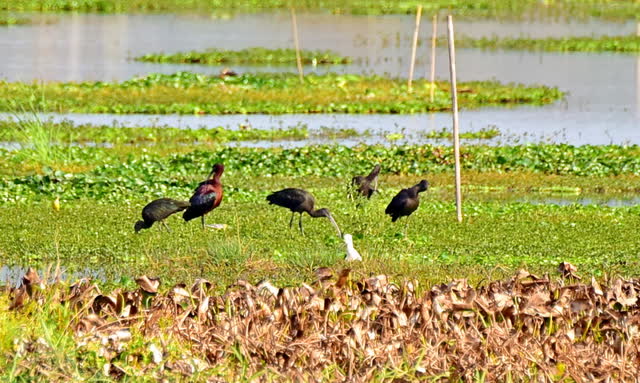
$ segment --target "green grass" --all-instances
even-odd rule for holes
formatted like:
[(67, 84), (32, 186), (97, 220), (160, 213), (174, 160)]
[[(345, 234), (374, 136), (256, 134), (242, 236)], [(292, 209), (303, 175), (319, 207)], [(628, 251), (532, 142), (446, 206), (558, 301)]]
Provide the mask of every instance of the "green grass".
[(294, 2), (287, 0), (240, 0), (234, 2), (218, 0), (81, 0), (13, 0), (0, 3), (0, 10), (57, 12), (62, 11), (107, 12), (179, 12), (192, 11), (209, 12), (222, 15), (232, 12), (262, 12), (272, 10), (287, 10), (293, 3), (299, 11), (326, 11), (338, 14), (414, 14), (418, 4), (423, 5), (425, 13), (451, 12), (458, 16), (474, 18), (528, 18), (537, 16), (550, 17), (600, 17), (618, 20), (637, 18), (640, 13), (640, 4), (632, 0), (595, 0), (591, 1), (573, 0), (558, 0), (541, 3), (535, 0), (461, 0), (457, 1), (447, 0), (439, 0), (428, 2), (416, 0), (395, 1), (389, 0), (302, 0)]
[(12, 120), (10, 128), (0, 123), (0, 128), (2, 131), (0, 134), (0, 140), (13, 141), (20, 142), (23, 146), (23, 150), (18, 152), (17, 161), (25, 161), (49, 166), (54, 164), (67, 162), (69, 159), (69, 141), (63, 136), (61, 127), (56, 125), (51, 125), (41, 120), (37, 113), (32, 110), (28, 111), (25, 109), (12, 109), (14, 116)]
[[(166, 233), (157, 226), (136, 236), (132, 226), (139, 218), (140, 210), (151, 197), (126, 203), (104, 203), (97, 200), (63, 201), (61, 212), (54, 212), (49, 201), (5, 205), (0, 221), (5, 229), (0, 240), (0, 253), (7, 264), (45, 266), (58, 260), (70, 272), (94, 272), (110, 283), (122, 283), (141, 273), (160, 276), (167, 284), (202, 276), (223, 286), (240, 277), (255, 282), (263, 278), (286, 284), (310, 280), (316, 267), (340, 265), (345, 254), (344, 249), (327, 220), (304, 217), (305, 237), (287, 227), (291, 212), (265, 203), (266, 190), (245, 189), (242, 193), (229, 193), (220, 208), (209, 215), (208, 222), (229, 224), (225, 231), (202, 231), (198, 222), (183, 223), (179, 216), (167, 220), (173, 233)], [(400, 188), (414, 183), (416, 179), (404, 179), (402, 184), (382, 184), (382, 193), (359, 209), (346, 199), (343, 185), (325, 188), (308, 188), (316, 197), (318, 207), (329, 207), (344, 232), (354, 235), (355, 245), (366, 261), (353, 267), (360, 273), (386, 273), (396, 278), (416, 278), (422, 283), (434, 283), (456, 278), (469, 278), (476, 281), (496, 267), (509, 273), (523, 266), (537, 272), (554, 270), (559, 262), (567, 261), (598, 276), (615, 270), (628, 276), (639, 272), (637, 257), (640, 247), (635, 235), (640, 221), (638, 208), (628, 208), (539, 206), (510, 202), (470, 202), (465, 205), (465, 224), (455, 224), (455, 209), (450, 197), (444, 200), (436, 193), (425, 195), (419, 210), (409, 219), (408, 238), (403, 237), (405, 222), (392, 223), (383, 211), (386, 204)], [(286, 179), (272, 189), (295, 186), (307, 187), (302, 179)], [(188, 199), (191, 188), (167, 196)], [(239, 187), (238, 182), (226, 182), (227, 188)]]
[[(605, 52), (640, 53), (640, 36), (631, 36), (610, 36), (588, 37), (571, 37), (538, 39), (520, 38), (493, 37), (489, 38), (473, 38), (466, 36), (456, 38), (456, 47), (461, 48), (497, 49), (541, 51), (580, 52)], [(446, 40), (440, 40), (438, 44), (445, 45)]]
[[(185, 63), (219, 65), (222, 64), (250, 64), (271, 65), (292, 64), (296, 64), (296, 53), (294, 49), (271, 49), (255, 47), (241, 50), (232, 50), (212, 49), (202, 52), (196, 51), (173, 53), (175, 54), (149, 54), (134, 58), (138, 61), (160, 63)], [(320, 65), (327, 64), (346, 64), (351, 62), (351, 58), (341, 56), (334, 52), (330, 51), (318, 51), (300, 50), (301, 63), (306, 64)]]
[[(32, 102), (37, 110), (49, 112), (102, 113), (208, 114), (257, 113), (281, 114), (286, 113), (417, 113), (431, 111), (445, 111), (451, 108), (450, 86), (445, 82), (437, 82), (434, 103), (427, 101), (431, 85), (429, 81), (414, 81), (413, 92), (409, 92), (405, 80), (371, 76), (349, 75), (307, 75), (302, 85), (296, 74), (247, 74), (236, 77), (212, 77), (186, 72), (171, 75), (154, 74), (118, 83), (93, 82), (75, 83), (54, 83), (34, 84), (0, 82), (0, 111), (11, 110), (12, 105)], [(458, 84), (460, 107), (466, 109), (487, 106), (506, 106), (528, 104), (539, 105), (552, 103), (562, 98), (564, 94), (556, 88), (510, 84), (505, 85), (495, 82), (470, 82)], [(39, 96), (33, 102), (34, 94)]]

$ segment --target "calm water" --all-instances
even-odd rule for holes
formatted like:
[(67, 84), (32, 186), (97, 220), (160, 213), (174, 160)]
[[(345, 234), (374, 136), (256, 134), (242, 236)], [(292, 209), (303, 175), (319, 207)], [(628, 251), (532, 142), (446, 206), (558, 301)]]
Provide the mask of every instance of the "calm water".
[[(99, 80), (119, 80), (154, 72), (172, 73), (181, 69), (217, 74), (222, 67), (137, 63), (129, 58), (152, 52), (172, 52), (213, 47), (239, 49), (253, 46), (291, 47), (292, 41), (288, 14), (240, 15), (227, 20), (195, 15), (75, 15), (57, 15), (58, 23), (0, 29), (0, 77), (11, 81), (56, 80), (64, 81)], [(489, 109), (461, 112), (461, 129), (465, 131), (478, 130), (493, 124), (504, 134), (492, 143), (546, 141), (579, 144), (640, 144), (640, 56), (617, 54), (497, 52), (468, 49), (456, 52), (459, 80), (480, 80), (495, 79), (505, 82), (553, 85), (570, 93), (565, 101), (541, 108)], [(406, 77), (413, 25), (413, 16), (354, 16), (322, 15), (298, 15), (301, 46), (307, 49), (330, 49), (356, 58), (352, 65), (316, 68), (306, 67), (305, 72), (377, 73)], [(409, 135), (450, 126), (450, 116), (445, 112), (429, 115), (395, 116), (298, 115), (272, 116), (66, 116), (77, 121), (107, 123), (116, 120), (141, 124), (165, 124), (185, 126), (250, 124), (255, 127), (289, 126), (303, 123), (314, 129), (322, 126), (345, 127), (376, 132), (403, 131)], [(537, 37), (575, 35), (627, 34), (638, 33), (639, 27), (634, 23), (616, 24), (597, 21), (575, 23), (557, 22), (502, 23), (482, 21), (456, 23), (457, 34), (480, 36), (530, 36)], [(438, 48), (436, 77), (447, 79), (447, 50)], [(416, 75), (422, 78), (427, 72), (428, 55), (426, 46), (421, 46)], [(236, 71), (295, 71), (294, 67), (236, 67)], [(425, 42), (431, 33), (427, 16), (420, 35)]]

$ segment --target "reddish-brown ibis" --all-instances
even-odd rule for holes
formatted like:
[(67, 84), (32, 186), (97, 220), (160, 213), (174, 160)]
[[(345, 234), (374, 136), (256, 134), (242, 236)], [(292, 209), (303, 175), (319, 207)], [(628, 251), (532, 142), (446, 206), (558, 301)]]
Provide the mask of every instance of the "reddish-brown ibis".
[[(426, 191), (430, 184), (424, 179), (417, 184), (409, 188), (403, 189), (395, 195), (386, 208), (385, 214), (392, 216), (392, 223), (404, 216), (409, 216), (419, 207), (419, 193)], [(405, 236), (407, 227), (405, 226)]]
[(367, 176), (363, 176), (359, 175), (352, 178), (351, 182), (351, 186), (350, 193), (354, 192), (357, 194), (370, 199), (373, 193), (377, 192), (377, 188), (378, 176), (380, 172), (381, 168), (379, 164), (376, 164), (374, 168)]
[(201, 217), (202, 227), (205, 228), (205, 215), (220, 205), (223, 197), (223, 188), (220, 180), (221, 176), (224, 171), (224, 166), (221, 164), (215, 164), (207, 179), (199, 184), (190, 200), (190, 207), (184, 212), (183, 217), (186, 222), (198, 217)]
[(302, 213), (304, 212), (308, 213), (311, 217), (327, 217), (337, 231), (339, 236), (342, 237), (341, 231), (331, 214), (329, 210), (325, 208), (314, 210), (315, 201), (313, 196), (305, 190), (294, 188), (287, 188), (273, 193), (266, 197), (270, 204), (274, 204), (291, 210), (292, 214), (289, 227), (292, 227), (294, 217), (295, 213), (300, 213), (299, 226), (301, 233), (304, 233), (302, 223)]
[(153, 201), (146, 205), (142, 210), (142, 218), (144, 219), (136, 222), (134, 227), (136, 234), (142, 229), (150, 228), (155, 222), (159, 222), (170, 232), (168, 225), (164, 221), (164, 219), (177, 212), (184, 210), (190, 206), (190, 202), (176, 200), (168, 198), (161, 198)]

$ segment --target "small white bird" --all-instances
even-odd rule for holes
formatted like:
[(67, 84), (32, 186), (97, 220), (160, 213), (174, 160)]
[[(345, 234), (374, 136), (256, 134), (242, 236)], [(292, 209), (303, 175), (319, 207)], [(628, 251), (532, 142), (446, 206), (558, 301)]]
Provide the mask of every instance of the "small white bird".
[(352, 235), (348, 234), (344, 234), (343, 239), (347, 249), (347, 255), (345, 259), (345, 261), (362, 261), (362, 257), (354, 247), (353, 244)]

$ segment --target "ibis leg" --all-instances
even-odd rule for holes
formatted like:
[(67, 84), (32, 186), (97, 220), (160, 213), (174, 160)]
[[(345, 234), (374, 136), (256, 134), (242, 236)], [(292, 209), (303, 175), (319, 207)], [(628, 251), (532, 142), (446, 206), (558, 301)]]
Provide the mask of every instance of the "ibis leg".
[(292, 213), (289, 226), (291, 230), (292, 226), (294, 217), (295, 213), (295, 212), (292, 211)]
[(205, 218), (203, 214), (201, 217), (201, 219), (202, 229), (204, 230), (206, 226), (205, 223)]
[(405, 220), (405, 226), (404, 235), (405, 239), (407, 237), (408, 227), (409, 220), (409, 216), (407, 216), (407, 218)]
[(304, 232), (302, 224), (302, 213), (300, 213), (299, 224), (300, 231), (304, 236)]
[(169, 227), (166, 223), (167, 222), (162, 221), (161, 222), (163, 226), (167, 231), (167, 232), (171, 233), (171, 231)]

